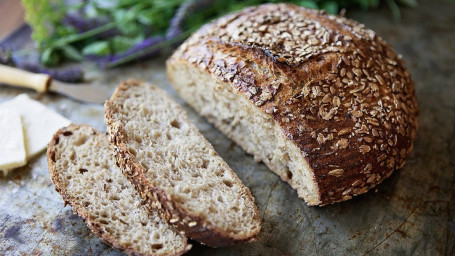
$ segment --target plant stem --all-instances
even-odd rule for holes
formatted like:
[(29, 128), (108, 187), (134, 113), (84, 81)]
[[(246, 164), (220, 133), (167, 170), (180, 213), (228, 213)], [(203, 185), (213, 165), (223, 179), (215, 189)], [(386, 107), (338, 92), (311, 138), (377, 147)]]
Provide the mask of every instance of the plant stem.
[(56, 40), (51, 46), (54, 47), (59, 47), (78, 41), (91, 37), (98, 34), (114, 28), (120, 23), (118, 22), (111, 22), (80, 34), (72, 35)]
[(149, 54), (157, 50), (173, 44), (182, 40), (189, 36), (195, 29), (191, 29), (182, 33), (174, 38), (167, 40), (152, 46), (136, 52), (133, 54), (126, 56), (122, 58), (106, 64), (105, 68), (112, 68), (126, 63), (134, 60), (141, 56), (143, 56), (147, 54)]

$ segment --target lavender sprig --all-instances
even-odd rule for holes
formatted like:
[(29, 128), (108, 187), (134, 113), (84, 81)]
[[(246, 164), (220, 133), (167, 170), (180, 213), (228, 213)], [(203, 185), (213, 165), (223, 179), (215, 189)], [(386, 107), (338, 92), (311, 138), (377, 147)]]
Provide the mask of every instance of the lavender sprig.
[(162, 49), (179, 43), (191, 34), (194, 29), (186, 31), (182, 30), (182, 25), (187, 17), (192, 13), (213, 3), (215, 0), (187, 0), (181, 5), (180, 5), (172, 19), (171, 19), (169, 28), (166, 30), (166, 34), (164, 38), (161, 36), (155, 36), (148, 38), (122, 53), (105, 57), (90, 56), (89, 59), (93, 60), (104, 68), (111, 68), (132, 61), (137, 61), (147, 59), (158, 55)]
[[(84, 17), (81, 13), (68, 13), (63, 19), (62, 24), (75, 28), (78, 33), (83, 33), (102, 26), (110, 22), (110, 21), (105, 18), (88, 18)], [(102, 32), (94, 36), (94, 38), (103, 39), (110, 37), (121, 34), (118, 30), (114, 28)]]
[(31, 62), (23, 60), (23, 58), (18, 58), (14, 56), (12, 51), (8, 49), (0, 47), (0, 64), (6, 65), (19, 68), (34, 73), (42, 73), (47, 74), (54, 79), (64, 82), (74, 83), (83, 82), (83, 73), (81, 69), (77, 67), (72, 67), (60, 69), (54, 69), (46, 68), (36, 63)]
[(172, 19), (171, 19), (169, 27), (166, 32), (166, 39), (171, 39), (176, 37), (183, 32), (182, 25), (188, 16), (198, 10), (206, 7), (213, 3), (216, 0), (188, 0), (180, 5)]
[(23, 69), (35, 73), (42, 73), (47, 74), (54, 79), (64, 82), (73, 83), (78, 83), (83, 82), (83, 73), (81, 69), (77, 67), (71, 67), (60, 69), (49, 69), (35, 63), (27, 62), (15, 62), (17, 68)]
[(161, 41), (157, 41), (153, 43), (148, 44), (147, 47), (142, 47), (125, 55), (121, 57), (111, 59), (111, 62), (106, 63), (105, 67), (110, 68), (114, 67), (136, 60), (143, 59), (143, 56), (147, 56), (149, 57), (153, 55), (158, 54), (161, 50), (174, 44), (184, 39), (190, 35), (196, 29), (190, 29), (171, 39), (165, 40), (164, 41), (161, 37)]

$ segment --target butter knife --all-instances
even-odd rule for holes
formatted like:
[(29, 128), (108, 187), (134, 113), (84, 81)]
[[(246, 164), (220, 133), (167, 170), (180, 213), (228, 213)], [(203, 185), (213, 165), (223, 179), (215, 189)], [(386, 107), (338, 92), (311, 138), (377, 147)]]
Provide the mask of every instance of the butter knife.
[(73, 84), (61, 82), (53, 79), (48, 74), (38, 74), (26, 71), (16, 68), (3, 65), (0, 64), (0, 83), (4, 83), (13, 86), (29, 88), (41, 93), (45, 93), (49, 91), (58, 93), (83, 102), (96, 103), (103, 104), (110, 97), (110, 93), (107, 89), (87, 84)]

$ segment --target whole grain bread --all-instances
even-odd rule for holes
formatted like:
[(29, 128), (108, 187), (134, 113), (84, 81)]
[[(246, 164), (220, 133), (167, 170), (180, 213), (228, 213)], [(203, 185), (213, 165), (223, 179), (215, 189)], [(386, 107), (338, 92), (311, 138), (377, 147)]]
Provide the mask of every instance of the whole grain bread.
[(51, 178), (57, 192), (61, 194), (66, 204), (70, 204), (74, 212), (83, 218), (91, 230), (107, 243), (131, 255), (181, 255), (191, 248), (187, 243), (187, 238), (171, 226), (154, 211), (149, 212), (142, 199), (115, 164), (110, 147), (107, 136), (88, 125), (71, 125), (59, 130), (48, 145), (47, 153), (48, 163)]
[(182, 44), (167, 62), (167, 71), (169, 79), (176, 90), (188, 103), (234, 141), (290, 184), (309, 205), (324, 205), (345, 200), (366, 192), (390, 175), (394, 170), (403, 166), (406, 158), (411, 151), (416, 130), (418, 109), (413, 81), (403, 61), (384, 40), (363, 25), (345, 18), (288, 4), (265, 4), (225, 16), (203, 27)]
[(227, 246), (240, 242), (253, 240), (260, 230), (260, 221), (259, 214), (250, 191), (215, 151), (212, 146), (189, 120), (183, 110), (161, 89), (139, 81), (130, 80), (120, 84), (105, 107), (105, 117), (111, 142), (115, 147), (115, 157), (123, 172), (152, 207), (161, 211), (163, 217), (192, 239), (214, 247)]

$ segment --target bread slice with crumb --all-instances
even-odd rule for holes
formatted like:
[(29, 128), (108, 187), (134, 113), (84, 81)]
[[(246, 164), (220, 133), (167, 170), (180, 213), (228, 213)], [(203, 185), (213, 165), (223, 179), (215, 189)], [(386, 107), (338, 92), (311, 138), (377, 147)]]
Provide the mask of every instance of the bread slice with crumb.
[(105, 115), (110, 140), (115, 147), (115, 157), (123, 172), (152, 207), (162, 210), (164, 217), (190, 238), (213, 247), (228, 246), (239, 242), (253, 240), (260, 230), (260, 217), (250, 191), (226, 163), (215, 151), (211, 144), (205, 139), (188, 119), (184, 111), (161, 89), (139, 81), (129, 80), (119, 85), (110, 100), (106, 102)]
[(47, 154), (49, 171), (56, 190), (62, 195), (64, 201), (72, 206), (74, 212), (83, 218), (91, 230), (107, 243), (120, 250), (133, 255), (180, 255), (192, 248), (187, 243), (187, 238), (171, 226), (154, 211), (149, 212), (143, 201), (115, 164), (107, 137), (103, 134), (88, 125), (72, 125), (59, 130), (54, 136), (48, 146)]

